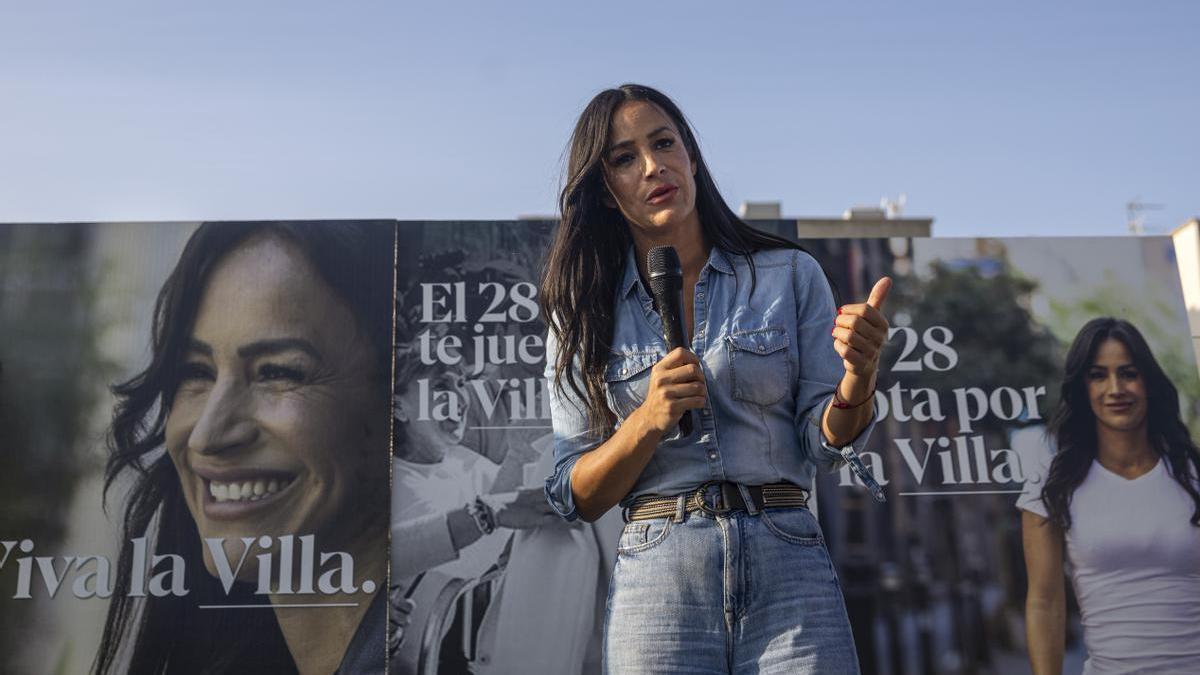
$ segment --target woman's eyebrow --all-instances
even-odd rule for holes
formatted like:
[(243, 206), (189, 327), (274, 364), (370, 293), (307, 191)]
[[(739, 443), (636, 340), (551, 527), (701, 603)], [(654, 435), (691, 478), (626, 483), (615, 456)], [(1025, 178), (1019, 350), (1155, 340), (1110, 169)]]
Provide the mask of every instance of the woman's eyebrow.
[(1108, 372), (1110, 370), (1117, 371), (1129, 369), (1136, 369), (1136, 364), (1132, 363), (1124, 363), (1120, 364), (1115, 364), (1110, 366), (1106, 365), (1096, 364), (1089, 367), (1089, 370)]
[(194, 339), (189, 339), (187, 343), (185, 351), (189, 353), (194, 352), (202, 355), (211, 357), (213, 353), (212, 347), (208, 344), (202, 341)]
[[(611, 153), (620, 148), (631, 145), (635, 142), (631, 139), (627, 139), (616, 143), (609, 147), (606, 153)], [(664, 125), (646, 134), (646, 138), (651, 138), (665, 131), (670, 133), (671, 127)]]
[(244, 358), (251, 358), (294, 350), (298, 350), (306, 353), (318, 361), (322, 359), (320, 351), (309, 341), (301, 338), (278, 338), (255, 341), (239, 347), (237, 351), (238, 356)]

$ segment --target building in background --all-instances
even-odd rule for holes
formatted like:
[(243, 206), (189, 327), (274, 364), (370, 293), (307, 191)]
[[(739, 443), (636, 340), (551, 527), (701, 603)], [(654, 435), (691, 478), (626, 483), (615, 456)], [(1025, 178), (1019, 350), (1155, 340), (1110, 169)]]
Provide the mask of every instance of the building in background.
[(1181, 279), (1184, 298), (1188, 313), (1188, 321), (1198, 365), (1200, 362), (1200, 219), (1193, 218), (1177, 228), (1172, 232), (1177, 262)]
[(739, 216), (760, 226), (767, 220), (786, 227), (790, 222), (794, 227), (793, 235), (800, 239), (852, 238), (919, 238), (932, 236), (933, 217), (904, 218), (902, 212), (905, 200), (903, 195), (897, 200), (882, 199), (879, 206), (856, 206), (846, 210), (841, 217), (805, 217), (785, 218), (779, 201), (743, 202), (739, 211)]

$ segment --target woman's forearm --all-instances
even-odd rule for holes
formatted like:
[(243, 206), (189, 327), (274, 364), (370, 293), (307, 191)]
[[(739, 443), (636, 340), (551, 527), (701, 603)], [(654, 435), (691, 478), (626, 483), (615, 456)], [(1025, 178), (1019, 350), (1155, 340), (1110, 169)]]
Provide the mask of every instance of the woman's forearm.
[(596, 448), (582, 455), (573, 467), (571, 475), (571, 488), (576, 507), (583, 519), (594, 522), (629, 493), (649, 461), (662, 437), (662, 433), (652, 426), (647, 419), (642, 408), (632, 413), (610, 438)]
[(394, 523), (391, 528), (392, 550), (392, 568), (400, 571), (400, 576), (411, 576), (456, 558), (458, 551), (477, 540), (481, 533), (473, 518), (464, 507), (447, 513), (431, 513)]
[(1035, 675), (1057, 674), (1061, 672), (1064, 647), (1066, 612), (1063, 551), (1064, 547), (1063, 533), (1054, 523), (1043, 516), (1028, 510), (1022, 510), (1022, 538), (1028, 583), (1025, 607), (1026, 611), (1026, 635), (1029, 657)]
[(455, 551), (460, 551), (476, 541), (481, 537), (482, 533), (475, 519), (465, 506), (449, 512), (446, 516), (446, 522)]
[(585, 520), (594, 521), (615, 505), (631, 491), (664, 435), (678, 424), (681, 416), (689, 410), (704, 407), (707, 395), (707, 387), (699, 358), (687, 349), (677, 347), (652, 367), (645, 400), (625, 420), (606, 441), (596, 448), (581, 455), (571, 471), (571, 489), (576, 508)]
[(1058, 597), (1044, 598), (1035, 597), (1031, 593), (1026, 600), (1026, 635), (1029, 657), (1034, 675), (1056, 675), (1061, 674), (1065, 641), (1065, 597), (1060, 593)]
[(838, 408), (831, 403), (824, 413), (822, 430), (829, 444), (839, 448), (852, 442), (870, 422), (874, 415), (874, 395), (876, 375), (862, 376), (848, 371), (838, 385), (837, 399), (855, 406), (850, 408)]

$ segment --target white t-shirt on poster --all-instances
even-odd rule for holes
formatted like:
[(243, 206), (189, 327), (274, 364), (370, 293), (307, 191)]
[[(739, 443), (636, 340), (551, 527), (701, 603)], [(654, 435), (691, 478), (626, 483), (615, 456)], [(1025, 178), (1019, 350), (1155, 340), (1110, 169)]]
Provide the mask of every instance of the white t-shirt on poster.
[[(392, 492), (393, 558), (393, 574), (402, 579), (410, 579), (414, 574), (433, 567), (448, 577), (475, 579), (495, 564), (507, 540), (506, 536), (497, 535), (482, 537), (461, 551), (454, 549), (446, 519), (447, 514), (488, 493), (499, 467), (478, 454), (461, 446), (452, 446), (447, 449), (441, 462), (430, 464), (412, 462), (397, 458), (393, 460)], [(429, 527), (404, 527), (408, 524), (430, 520)]]
[[(1070, 509), (1072, 525), (1065, 535), (1071, 580), (1080, 606), (1085, 642), (1089, 655), (1084, 673), (1200, 673), (1200, 528), (1189, 523), (1196, 506), (1161, 460), (1149, 472), (1132, 480), (1118, 476), (1094, 460), (1084, 481), (1074, 493)], [(1015, 506), (1047, 518), (1047, 514), (1040, 495), (1045, 481), (1041, 475), (1028, 480)]]

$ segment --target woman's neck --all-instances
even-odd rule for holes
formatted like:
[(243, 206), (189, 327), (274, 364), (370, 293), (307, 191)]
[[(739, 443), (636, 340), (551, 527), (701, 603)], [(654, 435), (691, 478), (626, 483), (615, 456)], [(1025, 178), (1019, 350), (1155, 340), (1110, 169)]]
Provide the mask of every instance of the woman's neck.
[(634, 231), (634, 240), (636, 260), (642, 279), (648, 279), (647, 256), (650, 249), (659, 246), (671, 246), (675, 249), (680, 261), (683, 278), (694, 282), (710, 256), (710, 246), (697, 222), (663, 237), (651, 238), (642, 233)]
[(1158, 455), (1150, 444), (1148, 430), (1145, 426), (1130, 430), (1120, 430), (1097, 424), (1097, 460), (1108, 470), (1128, 478), (1133, 478), (1148, 472), (1158, 462)]
[[(351, 555), (354, 565), (353, 576), (355, 580), (363, 580), (359, 585), (359, 592), (312, 596), (288, 595), (271, 595), (273, 609), (289, 650), (301, 675), (327, 675), (337, 670), (360, 624), (378, 593), (386, 593), (387, 564), (385, 552), (380, 546), (377, 554), (360, 553)], [(303, 603), (331, 605), (327, 607), (287, 607)], [(374, 585), (375, 593), (368, 593), (361, 587), (369, 580)], [(386, 536), (374, 541), (386, 541)], [(322, 573), (319, 568), (314, 574)]]

